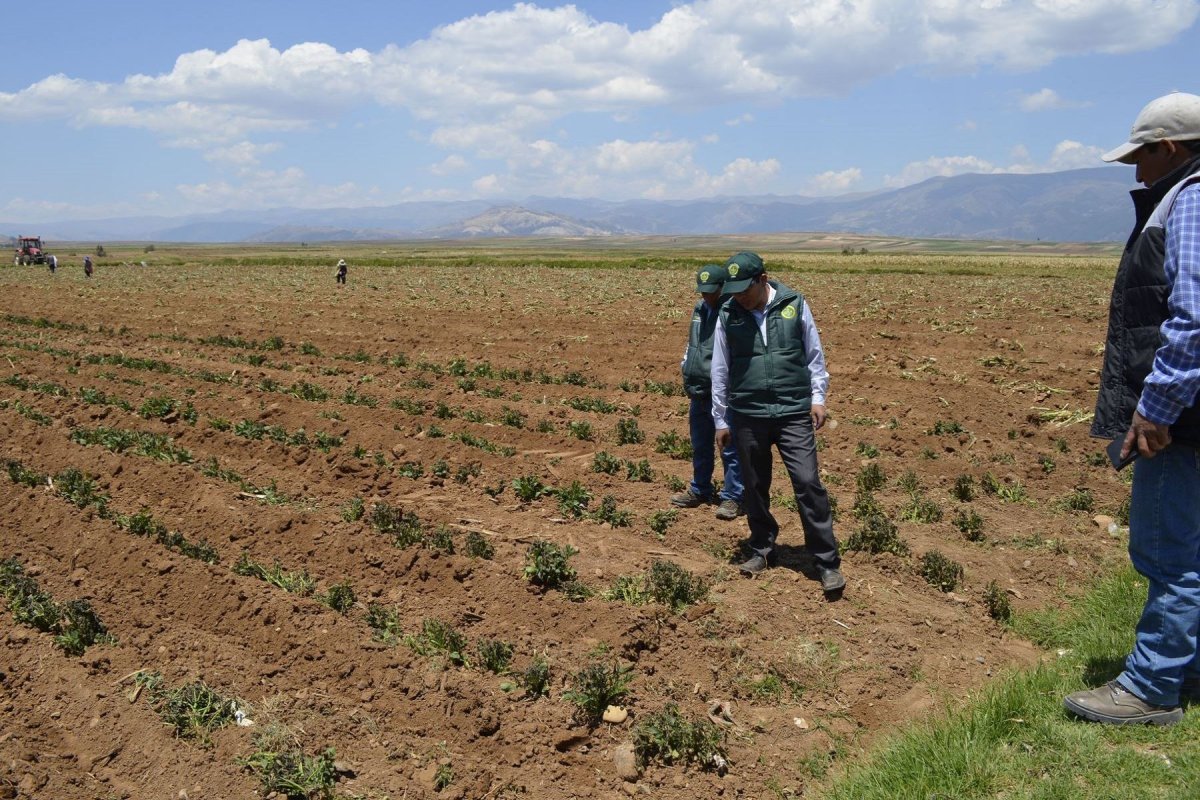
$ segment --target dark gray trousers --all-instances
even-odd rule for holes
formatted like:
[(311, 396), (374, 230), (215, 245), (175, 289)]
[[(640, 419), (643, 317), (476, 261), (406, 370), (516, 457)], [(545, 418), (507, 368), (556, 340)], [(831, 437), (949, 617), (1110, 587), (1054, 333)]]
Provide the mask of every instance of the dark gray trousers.
[(818, 565), (835, 568), (841, 566), (838, 545), (833, 529), (828, 494), (819, 477), (815, 437), (811, 417), (808, 413), (777, 418), (749, 417), (733, 412), (731, 421), (742, 470), (744, 487), (743, 503), (750, 529), (750, 548), (765, 557), (773, 548), (780, 527), (770, 511), (770, 489), (772, 477), (772, 446), (777, 447), (790, 477), (805, 536), (805, 547)]

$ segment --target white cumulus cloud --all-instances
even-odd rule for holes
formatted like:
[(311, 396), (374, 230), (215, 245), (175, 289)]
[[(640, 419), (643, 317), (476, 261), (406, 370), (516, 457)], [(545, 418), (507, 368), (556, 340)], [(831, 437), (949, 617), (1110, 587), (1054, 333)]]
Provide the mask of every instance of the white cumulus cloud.
[(1022, 111), (1031, 112), (1085, 107), (1089, 103), (1069, 100), (1059, 95), (1054, 89), (1044, 88), (1036, 92), (1019, 95), (1019, 105)]
[(853, 167), (838, 171), (826, 171), (811, 178), (805, 185), (803, 190), (806, 194), (819, 195), (833, 195), (845, 193), (851, 190), (862, 181), (862, 172), (860, 168)]
[(884, 181), (885, 186), (896, 188), (917, 183), (933, 177), (945, 177), (970, 173), (992, 173), (1004, 171), (988, 161), (974, 156), (942, 156), (940, 157), (931, 157), (923, 161), (909, 163), (898, 174), (885, 176)]
[(1038, 162), (1024, 145), (1015, 146), (1009, 154), (1010, 163), (1001, 165), (973, 155), (932, 157), (923, 161), (909, 163), (898, 174), (885, 176), (884, 184), (892, 189), (914, 184), (933, 177), (944, 177), (972, 173), (990, 174), (1009, 173), (1032, 173), (1060, 171), (1101, 166), (1100, 156), (1104, 151), (1101, 147), (1087, 145), (1071, 140), (1063, 140), (1056, 145), (1045, 160)]
[[(416, 119), (414, 134), (427, 143), (475, 163), (490, 161), (476, 179), (476, 191), (493, 193), (528, 186), (564, 192), (633, 191), (686, 197), (700, 191), (737, 191), (770, 181), (782, 168), (774, 158), (735, 158), (720, 166), (701, 167), (690, 141), (635, 142), (600, 134), (569, 149), (545, 147), (565, 118), (599, 114), (607, 121), (636, 119), (641, 112), (715, 110), (746, 103), (769, 107), (796, 98), (846, 94), (857, 86), (900, 71), (967, 72), (988, 68), (1028, 70), (1068, 56), (1137, 52), (1167, 43), (1197, 20), (1199, 0), (765, 0), (696, 0), (678, 3), (643, 30), (596, 18), (574, 4), (548, 8), (525, 2), (442, 26), (411, 44), (342, 51), (326, 43), (308, 42), (280, 49), (264, 39), (240, 41), (225, 51), (204, 49), (182, 54), (164, 71), (105, 82), (54, 73), (16, 92), (0, 92), (0, 123), (59, 119), (73, 125), (148, 130), (167, 147), (195, 148), (220, 169), (250, 171), (273, 144), (286, 154), (284, 135), (339, 124), (360, 108), (402, 109)], [(907, 166), (888, 181), (898, 186), (932, 175), (1005, 169), (971, 156), (943, 156)], [(1069, 103), (1050, 88), (1017, 98), (1028, 111)], [(229, 191), (227, 175), (179, 191), (208, 199)], [(728, 125), (749, 125), (755, 116), (738, 108)], [(458, 168), (450, 156), (429, 170), (446, 174)], [(272, 174), (280, 193), (293, 183), (280, 171)], [(818, 180), (833, 184), (850, 176), (827, 175)]]
[(447, 175), (463, 171), (468, 165), (466, 159), (457, 154), (451, 154), (441, 161), (431, 166), (430, 170), (433, 174), (441, 176)]
[(176, 185), (175, 190), (188, 202), (198, 209), (229, 208), (259, 209), (283, 205), (312, 208), (318, 208), (343, 205), (369, 205), (378, 198), (378, 190), (364, 190), (350, 182), (337, 185), (322, 185), (313, 183), (301, 168), (291, 167), (283, 170), (248, 170), (243, 173), (244, 180), (238, 182), (218, 181)]

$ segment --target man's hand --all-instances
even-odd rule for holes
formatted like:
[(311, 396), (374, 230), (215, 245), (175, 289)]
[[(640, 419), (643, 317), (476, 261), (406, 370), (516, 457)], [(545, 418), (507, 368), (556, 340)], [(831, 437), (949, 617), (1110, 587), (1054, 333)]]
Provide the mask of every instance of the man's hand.
[(1169, 426), (1156, 423), (1147, 419), (1135, 411), (1131, 427), (1127, 433), (1122, 448), (1121, 455), (1124, 459), (1136, 448), (1140, 455), (1147, 458), (1152, 458), (1158, 452), (1166, 448), (1171, 442)]
[(814, 403), (811, 407), (810, 414), (813, 424), (814, 430), (819, 430), (825, 423), (827, 416), (826, 406)]
[(730, 429), (727, 428), (723, 429), (717, 429), (715, 433), (717, 446), (719, 450), (724, 450), (729, 446), (731, 439), (731, 434)]

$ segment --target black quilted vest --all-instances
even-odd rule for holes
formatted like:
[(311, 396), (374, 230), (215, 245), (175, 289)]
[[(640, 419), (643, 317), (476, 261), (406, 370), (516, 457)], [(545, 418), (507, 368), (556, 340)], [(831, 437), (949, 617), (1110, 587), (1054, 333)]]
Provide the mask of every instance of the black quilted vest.
[[(1160, 326), (1169, 318), (1168, 303), (1169, 288), (1164, 271), (1167, 208), (1158, 208), (1176, 186), (1191, 176), (1200, 174), (1200, 156), (1173, 171), (1148, 188), (1131, 191), (1136, 217), (1134, 229), (1126, 245), (1113, 285), (1101, 381), (1091, 433), (1095, 437), (1111, 439), (1128, 431), (1147, 376), (1151, 372), (1156, 351), (1161, 345)], [(1200, 407), (1194, 406), (1184, 410), (1171, 429), (1172, 440), (1200, 447)]]

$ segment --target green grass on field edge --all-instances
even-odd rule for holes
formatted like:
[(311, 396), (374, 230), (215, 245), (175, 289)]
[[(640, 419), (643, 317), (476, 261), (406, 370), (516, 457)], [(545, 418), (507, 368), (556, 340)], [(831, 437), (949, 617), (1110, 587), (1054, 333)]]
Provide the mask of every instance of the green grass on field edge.
[(1171, 728), (1139, 726), (1113, 727), (1084, 722), (1067, 715), (1061, 703), (1066, 694), (1101, 684), (1117, 675), (1132, 644), (1133, 630), (1145, 599), (1146, 583), (1128, 566), (1102, 579), (1065, 611), (1051, 610), (1023, 616), (1014, 622), (1015, 632), (1050, 650), (1047, 659), (1035, 668), (1009, 674), (993, 682), (962, 707), (900, 733), (852, 765), (833, 784), (825, 796), (833, 800), (969, 800), (979, 798), (1058, 800), (1113, 800), (1129, 798), (1200, 798), (1200, 704), (1185, 714), (1184, 722)]

